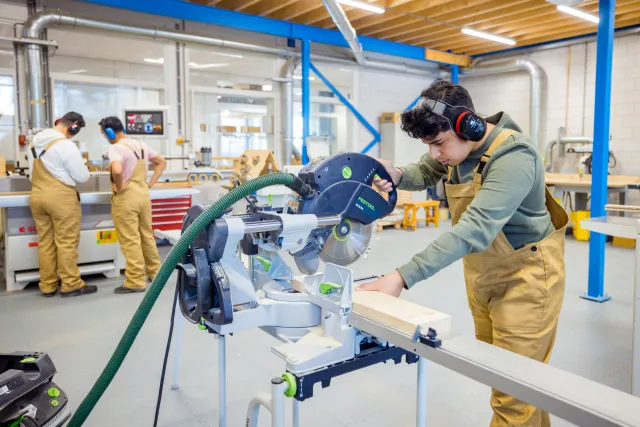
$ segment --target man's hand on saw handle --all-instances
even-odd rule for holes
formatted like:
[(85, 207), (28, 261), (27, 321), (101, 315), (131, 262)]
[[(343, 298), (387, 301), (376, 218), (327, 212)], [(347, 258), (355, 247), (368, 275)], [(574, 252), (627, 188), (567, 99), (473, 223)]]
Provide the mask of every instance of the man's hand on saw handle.
[(382, 179), (377, 176), (373, 179), (373, 184), (380, 190), (388, 193), (392, 191), (393, 186), (397, 186), (400, 182), (402, 175), (402, 171), (398, 168), (394, 167), (390, 161), (382, 159), (376, 159), (382, 164), (393, 180), (393, 184), (385, 179)]

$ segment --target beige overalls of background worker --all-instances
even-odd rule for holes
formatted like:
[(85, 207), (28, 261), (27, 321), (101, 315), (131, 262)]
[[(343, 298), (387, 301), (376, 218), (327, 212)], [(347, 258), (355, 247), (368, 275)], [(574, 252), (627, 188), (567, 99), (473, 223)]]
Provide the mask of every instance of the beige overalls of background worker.
[[(453, 229), (442, 234), (407, 263), (377, 281), (361, 286), (357, 290), (375, 290), (398, 296), (402, 290), (431, 277), (443, 268), (462, 258), (469, 306), (471, 310), (477, 339), (545, 363), (549, 360), (554, 343), (565, 286), (564, 241), (568, 216), (546, 189), (543, 163), (535, 141), (521, 133), (520, 128), (503, 112), (484, 119), (476, 115), (470, 95), (463, 87), (439, 80), (423, 92), (421, 101), (411, 110), (402, 115), (402, 129), (429, 146), (429, 151), (417, 163), (398, 168), (383, 160), (385, 166), (398, 189), (423, 191), (429, 186), (435, 186), (444, 175), (448, 174), (445, 190), (452, 217)], [(490, 401), (493, 410), (492, 427), (511, 426), (541, 427), (550, 425), (549, 414), (494, 389)], [(375, 184), (384, 191), (391, 191), (391, 183), (377, 178)]]
[[(152, 229), (151, 202), (148, 189), (158, 180), (166, 166), (166, 160), (146, 144), (127, 137), (122, 123), (118, 117), (106, 117), (100, 123), (101, 131), (111, 144), (108, 153), (113, 191), (111, 202), (113, 220), (120, 245), (126, 260), (126, 278), (123, 285), (114, 289), (117, 294), (145, 291), (146, 287), (145, 273), (149, 280), (154, 279), (160, 267), (161, 262)], [(147, 165), (149, 161), (155, 165), (154, 174), (147, 184)]]
[(87, 286), (81, 278), (78, 262), (78, 245), (80, 240), (81, 222), (81, 210), (80, 197), (76, 189), (76, 184), (88, 181), (90, 174), (78, 146), (69, 139), (78, 134), (85, 123), (81, 114), (69, 112), (55, 122), (55, 128), (42, 130), (34, 136), (28, 151), (28, 157), (32, 187), (30, 198), (30, 206), (38, 235), (39, 287), (45, 297), (51, 297), (55, 295), (61, 281), (61, 297), (77, 296), (96, 292), (98, 288), (94, 285)]

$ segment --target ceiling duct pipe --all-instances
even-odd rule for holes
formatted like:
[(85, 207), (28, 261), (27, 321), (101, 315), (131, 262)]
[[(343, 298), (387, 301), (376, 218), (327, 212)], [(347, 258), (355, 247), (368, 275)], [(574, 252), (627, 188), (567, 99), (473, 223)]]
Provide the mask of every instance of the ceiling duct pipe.
[(536, 63), (529, 59), (519, 59), (507, 62), (504, 62), (493, 65), (476, 65), (483, 61), (481, 59), (474, 62), (473, 67), (462, 69), (460, 72), (461, 77), (485, 76), (520, 71), (526, 71), (530, 77), (530, 135), (541, 151), (545, 147), (541, 147), (540, 128), (542, 101), (542, 81), (544, 73), (541, 67)]
[(354, 58), (359, 65), (365, 65), (366, 61), (362, 47), (359, 41), (355, 30), (349, 21), (348, 18), (341, 7), (336, 0), (322, 0), (323, 3), (328, 13), (337, 27), (344, 37), (353, 53)]
[[(294, 51), (219, 39), (185, 33), (137, 27), (71, 16), (57, 11), (42, 11), (31, 16), (25, 24), (24, 36), (28, 38), (38, 39), (43, 30), (58, 25), (76, 28), (94, 29), (123, 34), (175, 41), (184, 43), (205, 45), (290, 58), (283, 71), (285, 94), (285, 130), (283, 139), (284, 151), (287, 160), (294, 154), (298, 159), (301, 155), (293, 146), (293, 100), (294, 90), (293, 73), (300, 60), (300, 53)], [(29, 72), (29, 85), (30, 127), (34, 129), (45, 128), (46, 108), (44, 97), (45, 88), (42, 47), (36, 44), (26, 44), (26, 61)], [(366, 68), (405, 74), (419, 75), (431, 78), (447, 78), (448, 73), (435, 68), (411, 66), (401, 63), (368, 60), (365, 64)], [(354, 59), (317, 54), (310, 54), (314, 61), (346, 65), (359, 65)]]

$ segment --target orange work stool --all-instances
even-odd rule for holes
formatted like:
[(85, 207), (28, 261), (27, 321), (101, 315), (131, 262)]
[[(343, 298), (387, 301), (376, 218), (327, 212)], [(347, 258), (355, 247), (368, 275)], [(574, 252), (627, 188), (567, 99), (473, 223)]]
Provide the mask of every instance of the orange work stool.
[(440, 202), (433, 200), (427, 200), (423, 201), (412, 201), (404, 203), (404, 214), (403, 227), (405, 230), (409, 227), (416, 231), (418, 223), (417, 219), (418, 213), (421, 208), (424, 208), (426, 213), (425, 224), (434, 223), (437, 228), (439, 225), (439, 210)]

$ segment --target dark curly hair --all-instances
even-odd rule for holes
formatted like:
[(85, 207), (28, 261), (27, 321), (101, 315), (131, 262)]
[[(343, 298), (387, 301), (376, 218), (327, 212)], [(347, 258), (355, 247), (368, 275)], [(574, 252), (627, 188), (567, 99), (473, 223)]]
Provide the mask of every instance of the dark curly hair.
[(422, 99), (418, 102), (416, 106), (401, 115), (401, 129), (413, 138), (420, 139), (426, 138), (431, 139), (435, 137), (440, 133), (450, 130), (450, 124), (448, 120), (432, 112), (431, 109), (427, 106), (424, 98), (428, 98), (443, 101), (452, 106), (463, 106), (475, 112), (473, 103), (468, 91), (461, 86), (450, 82), (441, 80), (436, 82), (431, 85), (421, 93)]

